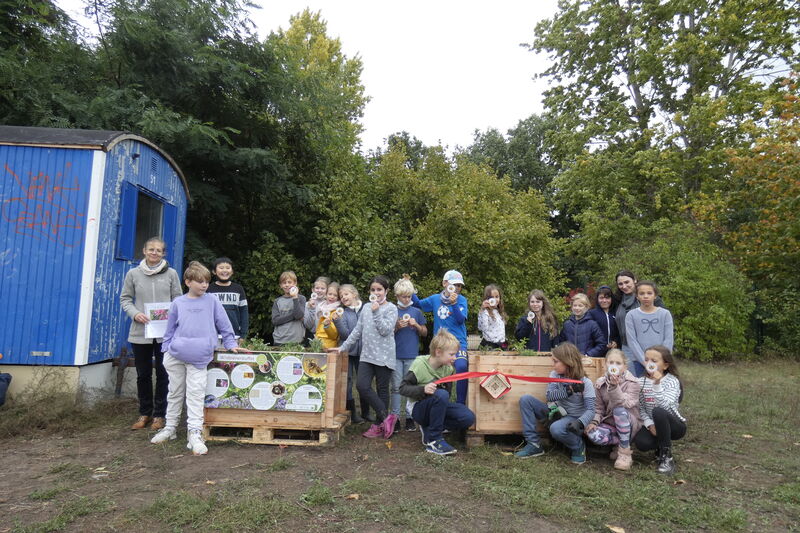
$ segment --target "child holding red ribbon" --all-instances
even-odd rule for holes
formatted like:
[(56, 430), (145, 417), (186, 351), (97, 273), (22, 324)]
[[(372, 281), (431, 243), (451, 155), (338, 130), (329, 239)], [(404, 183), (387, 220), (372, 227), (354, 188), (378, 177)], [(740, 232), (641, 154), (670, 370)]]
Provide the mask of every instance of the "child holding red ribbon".
[[(576, 346), (569, 342), (563, 342), (552, 350), (553, 371), (549, 374), (551, 378), (580, 380), (582, 383), (569, 383), (553, 382), (548, 384), (546, 398), (548, 402), (554, 402), (557, 407), (567, 413), (551, 423), (549, 430), (551, 435), (555, 440), (564, 444), (571, 451), (571, 459), (574, 464), (583, 464), (586, 459), (586, 450), (582, 436), (584, 429), (592, 419), (595, 413), (595, 391), (591, 381), (585, 375), (582, 365), (582, 355)], [(546, 403), (530, 395), (523, 395), (519, 403), (526, 445), (514, 455), (520, 458), (536, 457), (545, 453), (540, 444), (541, 436), (537, 429), (537, 422), (544, 424), (549, 418), (550, 409)]]
[(450, 402), (451, 381), (437, 385), (436, 381), (453, 374), (456, 357), (460, 347), (460, 341), (445, 329), (440, 329), (430, 344), (431, 355), (417, 357), (404, 377), (400, 387), (400, 394), (409, 398), (414, 403), (411, 407), (412, 418), (420, 425), (423, 444), (428, 452), (440, 455), (451, 455), (458, 451), (441, 437), (444, 430), (456, 431), (468, 428), (475, 423), (475, 414), (463, 404)]

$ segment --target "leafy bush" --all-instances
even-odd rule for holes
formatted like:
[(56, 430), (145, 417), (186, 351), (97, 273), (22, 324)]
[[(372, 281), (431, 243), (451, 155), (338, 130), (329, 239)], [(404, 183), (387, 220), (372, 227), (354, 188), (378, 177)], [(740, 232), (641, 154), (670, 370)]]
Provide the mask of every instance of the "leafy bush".
[(613, 260), (606, 262), (604, 279), (613, 280), (616, 272), (623, 268), (632, 270), (640, 280), (648, 279), (657, 282), (666, 306), (672, 314), (675, 322), (675, 351), (678, 356), (705, 361), (729, 356), (736, 353), (744, 353), (752, 349), (753, 343), (747, 334), (754, 303), (748, 293), (749, 286), (746, 279), (725, 257), (721, 249), (710, 242), (705, 234), (692, 225), (659, 223), (653, 239), (630, 239), (625, 247)]
[(309, 267), (307, 263), (302, 262), (287, 251), (274, 234), (264, 231), (261, 239), (245, 257), (241, 267), (236, 270), (241, 273), (241, 281), (247, 292), (250, 321), (250, 330), (252, 335), (267, 335), (272, 332), (271, 313), (272, 304), (282, 293), (279, 284), (279, 276), (283, 271), (292, 270), (297, 274), (301, 294), (308, 294), (313, 281), (309, 273)]
[(502, 286), (510, 319), (527, 308), (527, 292), (539, 287), (549, 294), (559, 293), (564, 284), (553, 263), (557, 250), (557, 242), (548, 223), (549, 213), (538, 191), (513, 191), (510, 179), (497, 177), (488, 167), (476, 165), (465, 158), (447, 158), (440, 148), (427, 149), (418, 168), (410, 168), (402, 144), (381, 156), (373, 173), (352, 173), (332, 182), (328, 194), (325, 220), (338, 221), (324, 227), (323, 254), (331, 258), (330, 271), (334, 276), (349, 276), (365, 284), (373, 273), (387, 274), (393, 281), (409, 272), (422, 297), (440, 291), (442, 275), (449, 269), (457, 269), (465, 276), (466, 286), (463, 293), (470, 303), (470, 324), (473, 328), (485, 284), (494, 283)]

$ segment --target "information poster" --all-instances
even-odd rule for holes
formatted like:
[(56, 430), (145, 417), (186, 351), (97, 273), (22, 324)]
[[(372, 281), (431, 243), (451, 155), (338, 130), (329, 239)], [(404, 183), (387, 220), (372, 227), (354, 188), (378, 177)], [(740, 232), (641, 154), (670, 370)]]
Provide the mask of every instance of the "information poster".
[(304, 412), (320, 412), (324, 410), (327, 358), (325, 354), (315, 354), (280, 352), (258, 352), (254, 353), (216, 353), (208, 368), (205, 402), (205, 408), (226, 408), (268, 410), (280, 410)]
[(145, 325), (145, 337), (150, 339), (161, 338), (165, 335), (168, 321), (168, 314), (171, 302), (160, 302), (158, 303), (145, 303), (145, 314), (149, 321)]

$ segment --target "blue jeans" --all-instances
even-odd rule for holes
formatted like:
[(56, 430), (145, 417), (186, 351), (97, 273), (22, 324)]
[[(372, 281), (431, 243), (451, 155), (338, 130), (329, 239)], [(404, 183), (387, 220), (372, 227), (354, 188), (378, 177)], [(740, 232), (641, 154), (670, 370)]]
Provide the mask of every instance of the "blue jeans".
[[(537, 420), (543, 423), (546, 422), (549, 410), (546, 403), (530, 395), (525, 395), (520, 398), (519, 404), (523, 428), (523, 435), (526, 441), (535, 444), (539, 444), (541, 436), (537, 430)], [(550, 424), (550, 434), (555, 440), (564, 444), (569, 450), (576, 450), (580, 448), (582, 441), (582, 437), (568, 430), (567, 426), (578, 417), (565, 416)]]
[[(468, 371), (468, 362), (466, 349), (462, 349), (457, 353), (454, 365), (455, 373), (462, 373)], [(456, 382), (456, 402), (463, 405), (466, 405), (467, 394), (468, 380), (464, 379)]]
[(455, 431), (468, 428), (475, 423), (475, 414), (463, 404), (450, 402), (450, 397), (446, 389), (437, 389), (435, 393), (416, 403), (413, 408), (412, 418), (424, 428), (428, 442), (436, 441), (442, 438), (442, 433), (444, 429)]
[(395, 367), (393, 374), (391, 388), (391, 413), (399, 416), (400, 414), (401, 396), (399, 392), (399, 388), (403, 378), (410, 368), (415, 359), (402, 359), (398, 358), (396, 361)]
[(645, 369), (643, 365), (636, 360), (632, 350), (627, 345), (623, 345), (622, 349), (626, 359), (626, 364), (629, 371), (637, 377), (641, 377), (645, 375)]
[(629, 368), (633, 374), (637, 377), (642, 377), (646, 375), (646, 369), (642, 364), (637, 361), (633, 361), (632, 364)]

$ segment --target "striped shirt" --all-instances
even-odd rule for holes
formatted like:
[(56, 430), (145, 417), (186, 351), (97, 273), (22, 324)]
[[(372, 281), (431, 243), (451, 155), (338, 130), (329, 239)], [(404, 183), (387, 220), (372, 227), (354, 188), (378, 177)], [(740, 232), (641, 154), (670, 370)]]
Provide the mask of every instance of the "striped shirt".
[[(546, 398), (548, 402), (555, 402), (566, 410), (568, 416), (578, 418), (583, 423), (584, 427), (589, 425), (595, 414), (595, 407), (596, 395), (594, 386), (589, 378), (583, 377), (584, 390), (583, 393), (572, 393), (571, 395), (566, 387), (571, 384), (559, 383), (549, 383), (546, 392)], [(552, 370), (549, 377), (563, 379), (567, 377), (559, 374)]]
[(652, 417), (653, 409), (657, 407), (664, 409), (673, 414), (682, 421), (686, 421), (678, 411), (681, 392), (681, 385), (679, 379), (672, 374), (667, 373), (657, 385), (653, 380), (646, 377), (642, 377), (642, 388), (639, 397), (639, 408), (644, 427), (648, 427), (654, 424)]

